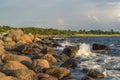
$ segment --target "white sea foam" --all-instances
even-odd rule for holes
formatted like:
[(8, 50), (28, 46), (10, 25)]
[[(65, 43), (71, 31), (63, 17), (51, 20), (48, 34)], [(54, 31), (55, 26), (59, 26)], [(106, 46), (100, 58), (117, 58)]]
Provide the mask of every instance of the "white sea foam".
[(84, 57), (90, 57), (95, 56), (95, 53), (91, 52), (90, 45), (85, 43), (82, 43), (79, 48), (78, 53), (77, 51), (77, 56)]
[[(77, 56), (75, 57), (80, 57), (81, 63), (80, 63), (78, 68), (73, 70), (72, 69), (72, 74), (70, 75), (74, 75), (80, 79), (78, 80), (81, 80), (82, 77), (84, 77), (85, 73), (83, 73), (80, 71), (84, 68), (93, 69), (97, 69), (101, 71), (105, 76), (105, 78), (99, 79), (95, 79), (98, 80), (120, 80), (120, 70), (119, 72), (120, 68), (120, 56), (116, 53), (118, 53), (118, 51), (116, 52), (115, 50), (111, 50), (109, 51), (113, 51), (108, 54), (102, 54), (101, 52), (97, 53), (93, 53), (91, 50), (91, 46), (90, 45), (85, 43), (80, 43), (82, 44), (78, 44), (80, 45), (79, 49), (77, 53)], [(66, 47), (64, 46), (74, 46), (74, 44), (67, 41), (63, 42), (62, 45), (64, 47), (58, 47), (57, 49), (61, 51)], [(119, 56), (110, 56), (113, 54), (117, 54)], [(110, 49), (114, 49), (114, 45), (109, 46), (112, 48)], [(115, 48), (116, 50), (116, 47)]]

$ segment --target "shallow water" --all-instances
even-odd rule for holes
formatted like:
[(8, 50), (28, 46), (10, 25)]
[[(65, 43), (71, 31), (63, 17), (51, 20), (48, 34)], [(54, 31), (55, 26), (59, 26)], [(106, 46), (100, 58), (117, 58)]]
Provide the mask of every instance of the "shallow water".
[[(78, 58), (81, 62), (77, 68), (73, 70), (71, 68), (72, 74), (73, 75), (79, 78), (80, 79), (86, 75), (86, 74), (82, 72), (82, 69), (85, 68), (94, 69), (92, 68), (97, 69), (103, 73), (104, 73), (106, 77), (105, 78), (97, 79), (95, 80), (120, 80), (120, 37), (70, 37), (65, 40), (66, 41), (61, 42), (61, 44), (63, 47), (56, 48), (59, 52), (60, 54), (61, 52), (64, 48), (66, 46), (80, 45), (80, 48), (78, 52), (77, 51), (77, 56), (75, 56), (80, 58)], [(110, 51), (107, 53), (106, 53), (103, 51), (98, 51), (98, 52), (91, 50), (92, 44), (94, 43), (98, 43), (108, 45), (110, 47)]]

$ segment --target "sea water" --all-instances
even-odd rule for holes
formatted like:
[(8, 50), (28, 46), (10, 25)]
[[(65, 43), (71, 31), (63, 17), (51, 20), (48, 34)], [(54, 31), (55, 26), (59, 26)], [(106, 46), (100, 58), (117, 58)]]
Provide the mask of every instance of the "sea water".
[[(82, 80), (80, 79), (86, 76), (86, 75), (82, 70), (85, 68), (92, 69), (96, 69), (103, 73), (105, 76), (105, 78), (95, 79), (98, 80), (120, 80), (120, 37), (116, 37), (112, 36), (114, 37), (72, 37), (66, 38), (66, 40), (59, 43), (63, 46), (62, 47), (56, 48), (59, 52), (60, 53), (61, 53), (63, 49), (67, 46), (72, 46), (79, 45), (79, 49), (77, 53), (76, 58), (80, 60), (81, 62), (77, 68), (75, 69), (71, 69), (72, 73), (71, 75), (76, 77), (80, 80)], [(93, 43), (97, 43), (106, 45), (110, 47), (110, 49), (108, 53), (103, 52), (105, 51), (101, 51), (95, 52), (97, 51), (92, 50), (92, 45)]]

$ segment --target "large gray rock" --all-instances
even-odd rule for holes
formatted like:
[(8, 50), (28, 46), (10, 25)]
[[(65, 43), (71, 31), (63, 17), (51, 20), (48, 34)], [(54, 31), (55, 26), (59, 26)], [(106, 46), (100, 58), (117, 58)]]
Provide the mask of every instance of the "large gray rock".
[(79, 47), (77, 46), (70, 46), (72, 47), (68, 47), (64, 48), (63, 52), (61, 53), (64, 54), (72, 58), (76, 56), (77, 52), (79, 49)]
[(74, 69), (79, 66), (77, 65), (81, 62), (76, 59), (69, 59), (67, 60), (62, 64), (59, 66), (67, 68), (72, 68)]
[(94, 43), (92, 47), (93, 50), (109, 50), (110, 48), (106, 45)]

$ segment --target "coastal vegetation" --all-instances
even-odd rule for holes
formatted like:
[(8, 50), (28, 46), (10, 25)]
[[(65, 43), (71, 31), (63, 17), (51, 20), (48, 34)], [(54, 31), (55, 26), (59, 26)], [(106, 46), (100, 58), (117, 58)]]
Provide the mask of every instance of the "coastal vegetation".
[(45, 35), (52, 36), (50, 35), (58, 36), (56, 35), (63, 36), (76, 36), (89, 35), (87, 36), (92, 35), (90, 36), (95, 35), (120, 35), (120, 32), (116, 31), (115, 31), (112, 29), (107, 31), (99, 30), (84, 30), (80, 29), (79, 31), (67, 30), (61, 30), (50, 28), (45, 28), (31, 27), (17, 28), (9, 26), (3, 25), (4, 26), (0, 26), (0, 32), (5, 32), (12, 29), (20, 29), (24, 31), (22, 32), (29, 34), (27, 33), (31, 33), (35, 35)]

